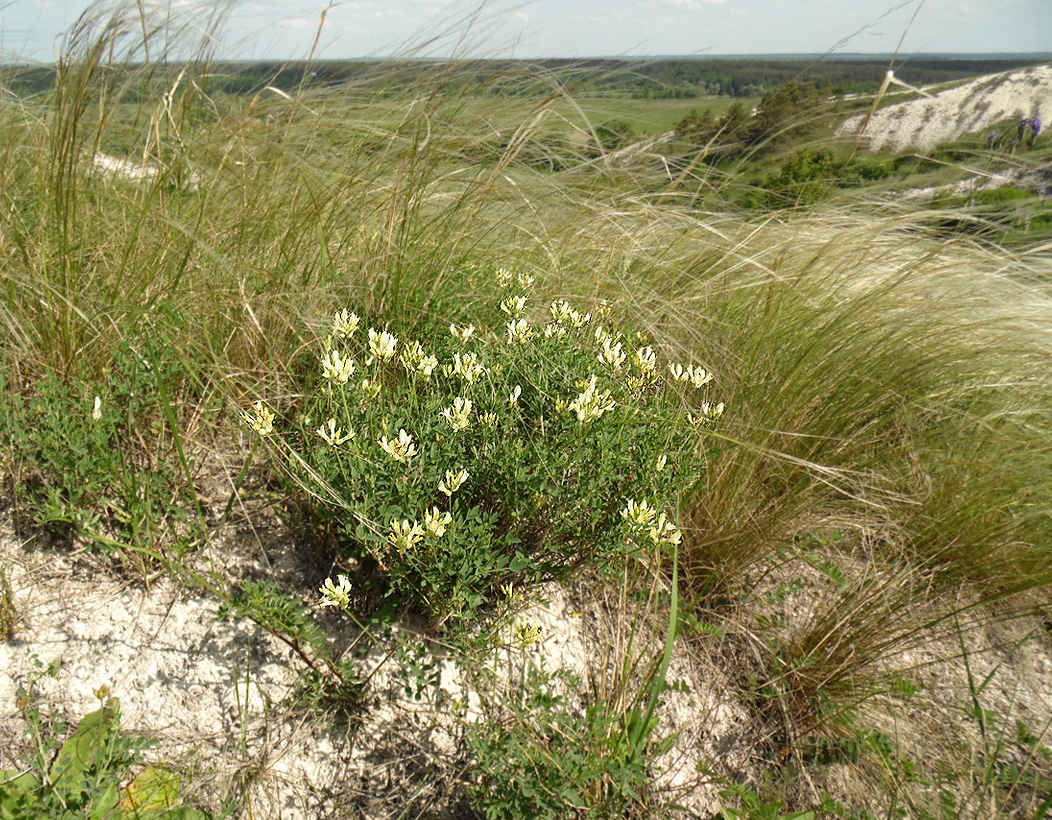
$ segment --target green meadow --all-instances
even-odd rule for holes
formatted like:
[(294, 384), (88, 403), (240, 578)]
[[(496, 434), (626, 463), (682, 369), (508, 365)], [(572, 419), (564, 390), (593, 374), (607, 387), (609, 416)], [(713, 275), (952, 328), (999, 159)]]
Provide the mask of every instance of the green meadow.
[[(419, 672), (440, 649), (488, 699), (477, 721), (463, 721), (456, 797), (406, 795), (387, 817), (572, 818), (1044, 818), (1052, 807), (1052, 714), (1047, 675), (1026, 674), (1018, 658), (1049, 652), (1049, 585), (1052, 580), (1052, 205), (1024, 181), (972, 195), (950, 189), (974, 170), (1047, 169), (1052, 156), (1046, 133), (1011, 156), (989, 149), (981, 133), (928, 152), (875, 156), (832, 134), (836, 123), (870, 105), (881, 75), (845, 93), (777, 84), (744, 95), (652, 100), (528, 63), (487, 74), (451, 60), (419, 73), (394, 60), (336, 83), (272, 83), (231, 91), (238, 66), (212, 64), (209, 37), (96, 9), (40, 88), (20, 86), (10, 66), (0, 107), (0, 467), (7, 513), (20, 543), (87, 562), (93, 573), (149, 588), (163, 580), (208, 597), (287, 646), (308, 719), (354, 727), (378, 707), (360, 658), (333, 650), (333, 623), (371, 635), (409, 621), (420, 626), (409, 656)], [(57, 727), (31, 681), (5, 709), (25, 724), (26, 741), (0, 762), (0, 817), (257, 817), (242, 790), (195, 787), (199, 771), (151, 762), (139, 737), (121, 731), (117, 698), (101, 690), (99, 710)], [(673, 791), (660, 776), (677, 738), (666, 717), (687, 660), (723, 680), (723, 697), (748, 718), (734, 756), (712, 753)], [(518, 615), (555, 584), (587, 590), (581, 609), (617, 602), (630, 627), (590, 668), (561, 670), (530, 660), (549, 635)], [(220, 533), (240, 515), (283, 522), (303, 576), (232, 581), (216, 559)], [(8, 582), (0, 562), (0, 633), (14, 648), (32, 626), (32, 595)], [(517, 657), (515, 686), (496, 688), (495, 650)], [(686, 807), (694, 789), (716, 800), (707, 816)], [(927, 198), (907, 200), (903, 188), (941, 187)], [(361, 817), (352, 799), (331, 816)]]

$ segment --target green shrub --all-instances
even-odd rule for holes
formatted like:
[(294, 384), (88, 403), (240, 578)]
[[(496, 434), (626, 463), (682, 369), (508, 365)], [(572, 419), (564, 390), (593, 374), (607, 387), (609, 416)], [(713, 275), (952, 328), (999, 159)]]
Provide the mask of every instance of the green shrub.
[(173, 427), (173, 403), (182, 375), (169, 347), (128, 340), (116, 352), (102, 382), (93, 382), (48, 371), (23, 392), (14, 392), (11, 371), (0, 376), (0, 440), (10, 455), (12, 482), (30, 512), (30, 523), (66, 537), (79, 536), (109, 544), (115, 538), (144, 547), (169, 546), (185, 535), (186, 512), (192, 505), (182, 479), (186, 464), (178, 430)]
[[(386, 575), (388, 592), (441, 620), (473, 610), (494, 597), (500, 585), (554, 578), (588, 562), (607, 567), (650, 541), (665, 544), (681, 537), (673, 521), (680, 491), (698, 484), (703, 470), (697, 430), (722, 414), (722, 405), (699, 403), (696, 417), (683, 410), (684, 393), (696, 394), (713, 378), (703, 370), (672, 365), (671, 385), (659, 376), (656, 353), (641, 339), (631, 343), (561, 301), (551, 305), (551, 321), (542, 328), (527, 320), (528, 283), (521, 279), (500, 304), (507, 316), (504, 336), (454, 325), (449, 333), (430, 340), (430, 347), (373, 328), (348, 311), (338, 313), (321, 357), (322, 381), (307, 397), (301, 416), (280, 439), (290, 476), (314, 499), (316, 516), (336, 528), (346, 551), (367, 558)], [(256, 431), (277, 442), (272, 411), (260, 402), (247, 418)]]

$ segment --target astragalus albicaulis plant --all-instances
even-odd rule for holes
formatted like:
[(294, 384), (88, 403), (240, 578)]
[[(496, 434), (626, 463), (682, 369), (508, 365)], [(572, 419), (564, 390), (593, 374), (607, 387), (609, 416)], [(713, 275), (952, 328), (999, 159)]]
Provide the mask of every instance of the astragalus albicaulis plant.
[[(337, 313), (318, 355), (318, 386), (288, 426), (261, 402), (246, 414), (247, 422), (283, 453), (289, 475), (316, 501), (316, 515), (335, 525), (347, 556), (367, 560), (386, 576), (388, 592), (441, 620), (469, 612), (495, 597), (501, 585), (529, 583), (560, 576), (587, 563), (607, 568), (625, 557), (679, 543), (678, 502), (703, 476), (699, 429), (715, 423), (724, 406), (702, 401), (713, 375), (692, 365), (661, 363), (644, 338), (627, 339), (601, 321), (561, 300), (551, 304), (544, 319), (536, 320), (530, 302), (531, 279), (499, 271), (504, 325), (491, 329), (452, 325), (447, 333), (427, 338), (427, 347), (392, 328), (379, 330), (348, 309)], [(339, 605), (350, 585), (346, 577), (327, 583), (322, 595)], [(684, 392), (698, 405), (694, 415), (684, 411)]]

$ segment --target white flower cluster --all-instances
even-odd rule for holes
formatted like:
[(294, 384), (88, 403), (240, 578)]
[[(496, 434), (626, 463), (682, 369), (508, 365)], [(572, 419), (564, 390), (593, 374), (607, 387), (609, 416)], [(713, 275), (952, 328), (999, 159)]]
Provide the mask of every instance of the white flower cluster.
[(515, 297), (510, 297), (503, 300), (499, 303), (500, 310), (513, 319), (521, 318), (525, 314), (525, 310), (527, 299), (524, 295)]
[(469, 384), (473, 384), (482, 375), (486, 372), (477, 355), (473, 353), (455, 353), (453, 366), (445, 365), (443, 371), (447, 377), (455, 375), (463, 379)]
[(437, 507), (432, 507), (431, 510), (425, 512), (425, 527), (428, 534), (434, 537), (439, 538), (443, 536), (447, 528), (452, 522), (452, 515), (448, 512), (441, 513)]
[(463, 344), (467, 342), (473, 335), (475, 331), (475, 326), (472, 324), (458, 328), (456, 324), (450, 324), (450, 333), (457, 341)]
[(398, 340), (396, 337), (386, 331), (377, 332), (374, 328), (369, 328), (368, 334), (369, 342), (369, 349), (372, 356), (376, 359), (382, 361), (386, 361), (392, 358), (395, 353)]
[(422, 540), (425, 531), (415, 522), (411, 523), (406, 518), (400, 521), (396, 519), (391, 522), (391, 533), (387, 539), (402, 553), (409, 551), (414, 545)]
[(533, 333), (532, 328), (524, 318), (512, 319), (507, 324), (507, 330), (508, 342), (512, 344), (521, 344), (526, 342), (532, 337)]
[(496, 273), (497, 283), (502, 288), (510, 288), (513, 284), (517, 283), (519, 287), (525, 290), (529, 290), (535, 282), (534, 278), (526, 274), (521, 273), (513, 274), (505, 268), (498, 268)]
[(351, 337), (357, 330), (360, 324), (360, 319), (356, 314), (345, 309), (334, 313), (331, 328), (332, 337), (340, 339), (346, 339)]
[(438, 490), (450, 498), (468, 479), (469, 475), (466, 469), (461, 468), (457, 471), (447, 470), (443, 480), (439, 482)]
[(587, 324), (591, 318), (591, 313), (582, 313), (572, 308), (566, 300), (556, 300), (551, 304), (550, 309), (553, 322), (556, 326), (563, 327), (580, 328)]
[(717, 403), (703, 402), (700, 407), (700, 412), (698, 415), (692, 414), (688, 414), (687, 419), (688, 423), (692, 428), (697, 429), (714, 426), (717, 420), (724, 414), (725, 406), (723, 402)]
[(616, 341), (611, 337), (604, 337), (598, 355), (600, 361), (618, 371), (624, 364), (627, 358), (627, 354), (622, 349), (622, 345), (621, 341)]

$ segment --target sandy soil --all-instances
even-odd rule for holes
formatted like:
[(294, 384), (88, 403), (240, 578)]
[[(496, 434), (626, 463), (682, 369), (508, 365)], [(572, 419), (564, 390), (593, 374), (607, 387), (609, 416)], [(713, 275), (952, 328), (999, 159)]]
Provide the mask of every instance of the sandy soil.
[[(541, 626), (542, 642), (532, 649), (496, 652), (491, 660), (500, 673), (485, 691), (473, 691), (463, 671), (434, 643), (427, 643), (438, 679), (417, 698), (406, 693), (407, 673), (390, 651), (396, 643), (429, 642), (406, 623), (384, 635), (358, 659), (362, 676), (369, 675), (368, 707), (360, 726), (339, 728), (322, 717), (291, 708), (299, 666), (287, 647), (249, 622), (217, 621), (219, 602), (213, 595), (186, 591), (163, 577), (147, 590), (140, 581), (118, 578), (100, 557), (53, 548), (17, 536), (8, 516), (0, 518), (0, 566), (11, 585), (17, 620), (14, 640), (0, 643), (0, 767), (16, 768), (29, 740), (15, 694), (35, 663), (62, 662), (57, 678), (41, 678), (38, 689), (52, 710), (75, 720), (98, 707), (93, 691), (105, 683), (121, 701), (123, 729), (161, 741), (148, 755), (189, 775), (191, 801), (215, 809), (224, 795), (233, 795), (253, 818), (393, 818), (412, 808), (411, 817), (471, 817), (465, 788), (471, 776), (464, 728), (515, 690), (526, 661), (574, 671), (586, 680), (597, 675), (597, 658), (614, 660), (612, 637), (632, 628), (609, 602), (582, 603), (585, 591), (548, 586), (539, 599), (516, 617)], [(744, 711), (730, 700), (728, 683), (679, 652), (670, 674), (690, 689), (670, 693), (661, 712), (662, 733), (679, 733), (673, 749), (656, 763), (658, 786), (700, 817), (716, 809), (715, 788), (698, 784), (698, 764), (716, 757), (745, 766), (750, 732)], [(268, 577), (313, 603), (313, 588), (303, 584), (294, 538), (276, 520), (231, 523), (213, 542), (212, 557), (229, 577)], [(359, 633), (329, 610), (319, 613), (337, 648), (349, 646)], [(656, 631), (648, 637), (651, 657), (660, 652), (663, 635)]]

